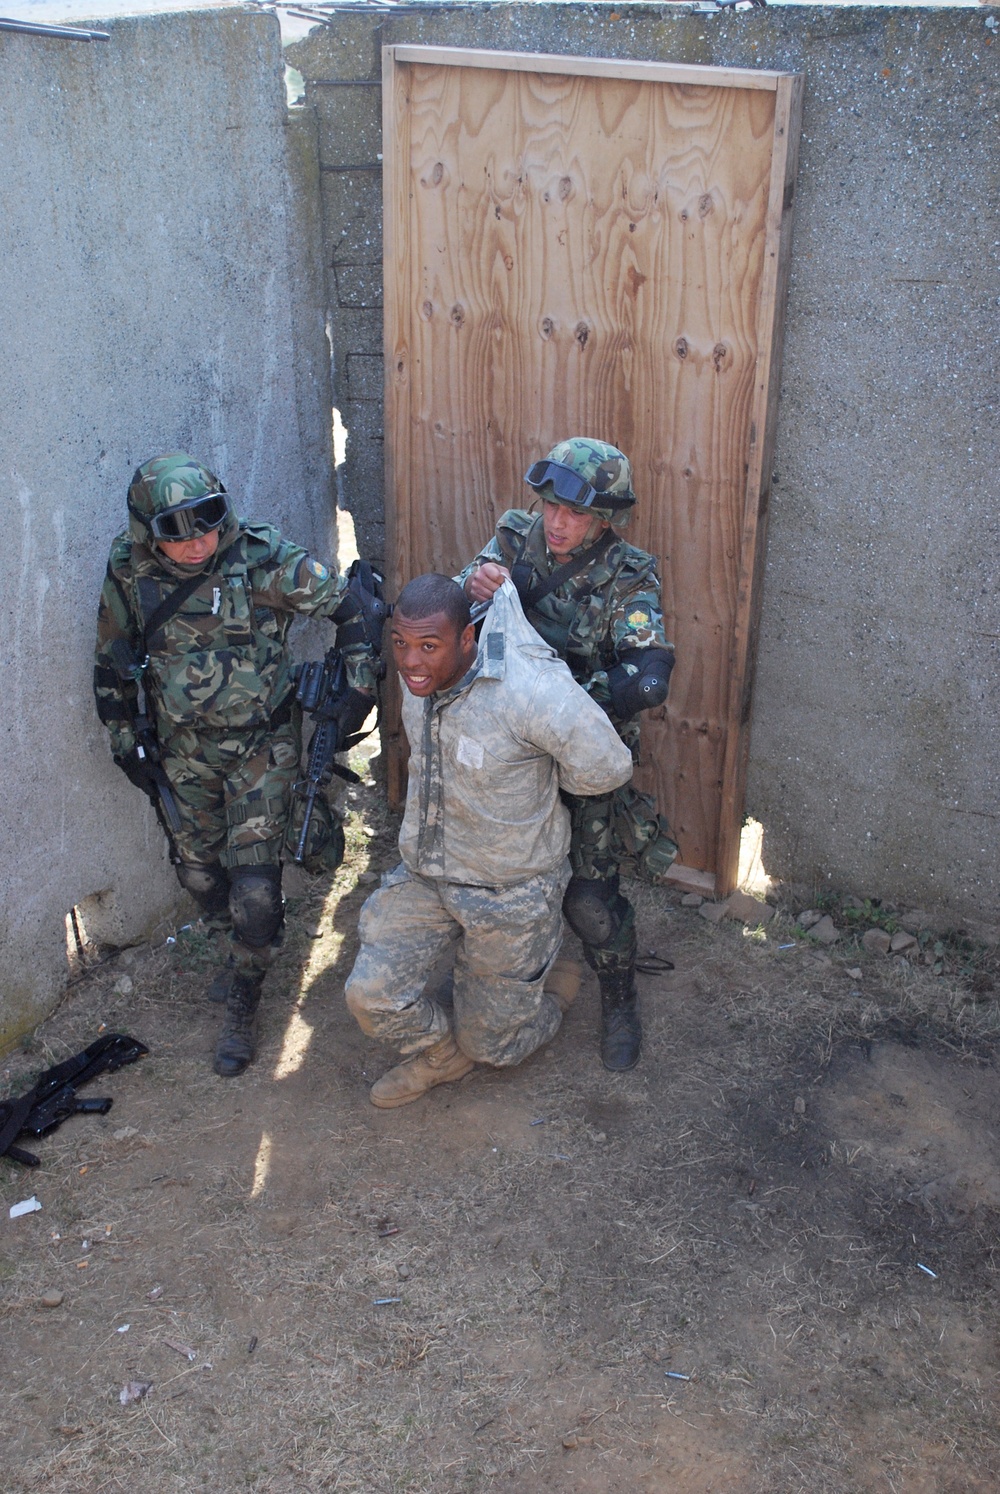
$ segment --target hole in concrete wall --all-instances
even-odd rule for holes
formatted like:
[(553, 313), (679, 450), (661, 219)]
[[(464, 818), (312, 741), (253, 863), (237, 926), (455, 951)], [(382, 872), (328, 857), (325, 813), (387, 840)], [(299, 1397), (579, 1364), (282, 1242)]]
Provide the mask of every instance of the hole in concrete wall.
[(70, 910), (65, 919), (68, 976), (71, 981), (79, 978), (96, 965), (101, 964), (117, 951), (118, 945), (108, 934), (116, 922), (117, 910), (113, 889), (106, 889), (84, 898)]
[(765, 896), (771, 885), (771, 879), (764, 866), (762, 858), (763, 826), (759, 821), (748, 817), (741, 828), (739, 866), (737, 885), (740, 889), (760, 897)]

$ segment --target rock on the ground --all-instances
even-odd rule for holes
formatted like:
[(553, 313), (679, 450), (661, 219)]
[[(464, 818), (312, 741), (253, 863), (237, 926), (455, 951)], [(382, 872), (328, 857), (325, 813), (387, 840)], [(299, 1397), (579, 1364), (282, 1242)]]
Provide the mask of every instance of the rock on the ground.
[(44, 1292), (39, 1300), (42, 1306), (51, 1309), (59, 1307), (64, 1302), (64, 1293), (58, 1290), (53, 1289)]
[(851, 967), (846, 969), (846, 974), (850, 979), (857, 980), (863, 979), (862, 978), (863, 973), (861, 967)]
[(942, 926), (940, 920), (924, 910), (918, 908), (909, 910), (902, 915), (899, 920), (901, 928), (905, 931), (915, 935), (925, 931), (936, 935), (941, 932)]
[(918, 941), (914, 935), (904, 930), (900, 930), (891, 936), (890, 947), (890, 953), (905, 955), (918, 948)]
[(883, 929), (875, 927), (866, 931), (861, 940), (863, 947), (871, 954), (889, 955), (891, 943), (891, 936)]
[(698, 909), (699, 914), (708, 921), (717, 925), (726, 915), (726, 903), (704, 902)]
[(753, 926), (767, 923), (773, 918), (775, 910), (769, 905), (744, 892), (736, 891), (723, 904), (723, 916)]
[(821, 921), (823, 916), (820, 910), (812, 909), (805, 910), (798, 915), (796, 921), (803, 930), (808, 930)]
[(705, 900), (700, 894), (692, 892), (684, 895), (680, 900), (680, 906), (690, 908), (700, 908)]
[(840, 934), (829, 915), (823, 915), (809, 930), (810, 937), (826, 945), (832, 944), (840, 938)]

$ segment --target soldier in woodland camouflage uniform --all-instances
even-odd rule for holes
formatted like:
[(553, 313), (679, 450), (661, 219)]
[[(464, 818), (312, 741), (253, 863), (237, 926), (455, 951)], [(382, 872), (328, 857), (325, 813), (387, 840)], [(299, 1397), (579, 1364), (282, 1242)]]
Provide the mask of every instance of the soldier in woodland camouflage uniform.
[[(451, 578), (429, 574), (410, 582), (400, 595), (391, 624), (392, 647), (403, 685), (403, 722), (411, 750), (406, 808), (399, 842), (402, 861), (365, 903), (359, 923), (361, 948), (346, 986), (347, 1003), (366, 1033), (397, 1043), (406, 1057), (372, 1086), (371, 1101), (382, 1108), (409, 1104), (433, 1086), (463, 1077), (477, 1061), (500, 1067), (517, 1064), (554, 1035), (579, 984), (579, 971), (558, 970), (556, 958), (562, 937), (561, 903), (569, 877), (570, 822), (559, 788), (582, 794), (608, 792), (631, 776), (631, 757), (606, 716), (573, 681), (569, 671), (526, 622), (514, 588), (508, 583), (497, 592), (477, 648), (467, 597)], [(435, 960), (456, 943), (453, 1008), (449, 1010), (424, 990)]]
[(301, 711), (295, 704), (287, 634), (295, 613), (333, 619), (347, 662), (351, 719), (360, 725), (373, 704), (377, 654), (363, 609), (343, 578), (282, 537), (274, 527), (237, 520), (220, 480), (192, 457), (178, 452), (152, 459), (137, 468), (128, 491), (129, 528), (114, 540), (100, 602), (94, 685), (99, 717), (108, 729), (115, 762), (157, 805), (159, 798), (156, 776), (136, 737), (137, 680), (141, 678), (181, 828), (170, 836), (175, 872), (210, 927), (230, 928), (232, 973), (217, 992), (226, 998), (226, 1016), (215, 1054), (214, 1069), (225, 1078), (240, 1073), (253, 1058), (253, 1024), (265, 972), (280, 941), (283, 918), (280, 863), (301, 748)]
[[(567, 663), (576, 681), (606, 710), (622, 738), (637, 757), (640, 712), (665, 701), (674, 651), (665, 638), (655, 558), (623, 540), (618, 533), (635, 502), (630, 463), (620, 450), (602, 441), (579, 437), (563, 441), (527, 471), (525, 480), (542, 501), (542, 514), (515, 509), (501, 515), (493, 538), (459, 577), (471, 601), (486, 601), (506, 577), (514, 581), (530, 623)], [(635, 983), (636, 940), (634, 910), (619, 888), (619, 867), (624, 860), (654, 879), (668, 869), (677, 850), (651, 799), (628, 786), (598, 797), (565, 796), (572, 815), (571, 878), (563, 906), (564, 915), (583, 943), (585, 958), (598, 975), (602, 1001), (602, 1061), (611, 1070), (628, 1070), (638, 1062), (642, 1041)]]

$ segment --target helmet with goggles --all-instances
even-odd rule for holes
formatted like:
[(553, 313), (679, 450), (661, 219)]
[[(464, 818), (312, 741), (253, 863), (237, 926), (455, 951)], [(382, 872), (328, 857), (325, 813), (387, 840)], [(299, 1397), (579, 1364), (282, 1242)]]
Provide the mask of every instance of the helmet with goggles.
[(225, 487), (205, 466), (186, 453), (174, 452), (147, 461), (136, 469), (129, 487), (127, 501), (129, 512), (155, 540), (171, 543), (185, 541), (221, 528), (230, 516), (231, 510)]
[(554, 447), (543, 460), (533, 463), (524, 476), (528, 485), (544, 499), (591, 512), (612, 522), (622, 517), (636, 502), (632, 486), (632, 475), (629, 460), (617, 447), (596, 439), (577, 437), (562, 441)]

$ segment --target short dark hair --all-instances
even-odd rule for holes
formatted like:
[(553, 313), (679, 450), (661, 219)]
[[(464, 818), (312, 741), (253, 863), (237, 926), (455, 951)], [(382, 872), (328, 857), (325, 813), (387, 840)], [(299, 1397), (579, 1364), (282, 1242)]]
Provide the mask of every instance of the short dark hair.
[(471, 619), (470, 604), (462, 587), (451, 578), (439, 573), (428, 573), (412, 579), (403, 589), (395, 605), (395, 613), (416, 622), (441, 612), (454, 624), (457, 632), (461, 633), (469, 626)]

